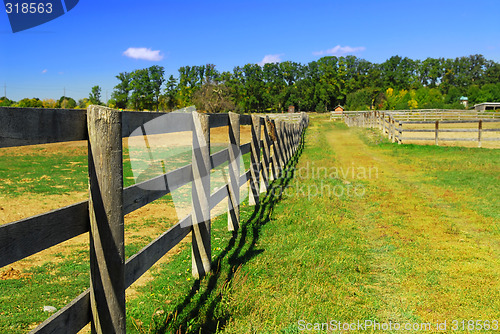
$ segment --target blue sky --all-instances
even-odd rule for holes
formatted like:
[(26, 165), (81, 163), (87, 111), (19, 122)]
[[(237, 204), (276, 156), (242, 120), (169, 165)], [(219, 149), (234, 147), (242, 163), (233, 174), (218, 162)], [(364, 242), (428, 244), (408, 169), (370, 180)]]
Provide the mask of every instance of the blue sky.
[(443, 0), (379, 0), (322, 1), (316, 0), (257, 1), (233, 0), (229, 1), (109, 0), (81, 0), (76, 7), (59, 18), (37, 27), (13, 34), (5, 11), (0, 11), (0, 97), (6, 84), (8, 97), (16, 101), (25, 97), (52, 98), (57, 99), (65, 93), (77, 100), (88, 96), (92, 85), (102, 86), (103, 98), (110, 97), (113, 87), (119, 82), (114, 78), (118, 73), (156, 65), (164, 66), (167, 74), (177, 76), (179, 66), (214, 63), (221, 72), (248, 63), (261, 63), (265, 61), (291, 61), (306, 63), (326, 55), (342, 56), (349, 53), (379, 64), (395, 54), (416, 59), (435, 57), (451, 58), (473, 54), (482, 54), (488, 59), (500, 62), (500, 0), (453, 1)]

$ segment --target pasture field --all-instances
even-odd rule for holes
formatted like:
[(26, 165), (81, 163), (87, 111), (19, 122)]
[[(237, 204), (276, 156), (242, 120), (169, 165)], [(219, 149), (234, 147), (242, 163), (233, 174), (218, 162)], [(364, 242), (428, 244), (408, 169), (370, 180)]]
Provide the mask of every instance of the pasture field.
[[(479, 147), (477, 141), (469, 141), (478, 138), (478, 123), (453, 123), (439, 122), (439, 145), (444, 146)], [(435, 133), (434, 134), (435, 124), (403, 124), (403, 131), (402, 136), (409, 139), (403, 140), (403, 144), (421, 144), (434, 145)], [(500, 129), (500, 120), (497, 122), (486, 122), (482, 123), (482, 142), (481, 146), (484, 148), (500, 148), (500, 141), (496, 140), (487, 140), (491, 138), (500, 138), (500, 131), (487, 131), (493, 129)], [(433, 132), (405, 132), (405, 129), (410, 129), (429, 130)], [(429, 141), (415, 140), (411, 140), (411, 137), (425, 138), (429, 138)], [(448, 132), (452, 130), (476, 130), (469, 132)], [(455, 140), (449, 141), (441, 140), (441, 138), (451, 138)], [(457, 140), (458, 138), (467, 140), (461, 141)], [(448, 131), (444, 133), (442, 130)]]
[[(274, 182), (256, 210), (244, 203), (241, 212), (242, 226), (237, 234), (227, 232), (227, 218), (224, 214), (213, 220), (212, 236), (214, 271), (201, 281), (193, 280), (191, 273), (191, 254), (189, 242), (182, 244), (171, 252), (138, 283), (127, 291), (127, 326), (130, 333), (217, 333), (300, 333), (302, 324), (363, 321), (402, 323), (433, 323), (446, 321), (450, 332), (453, 320), (500, 320), (500, 171), (500, 150), (488, 149), (391, 144), (377, 130), (349, 128), (342, 123), (329, 121), (329, 115), (312, 116), (300, 156), (290, 163), (283, 179)], [(43, 305), (61, 307), (88, 286), (88, 236), (82, 236), (0, 270), (0, 333), (23, 333), (47, 317)], [(45, 148), (20, 148), (0, 150), (0, 221), (4, 223), (86, 198), (86, 148), (75, 145), (54, 153)], [(167, 197), (126, 216), (126, 253), (130, 256), (176, 221), (171, 199)], [(125, 159), (125, 182), (133, 182)], [(374, 332), (369, 327), (361, 332)]]

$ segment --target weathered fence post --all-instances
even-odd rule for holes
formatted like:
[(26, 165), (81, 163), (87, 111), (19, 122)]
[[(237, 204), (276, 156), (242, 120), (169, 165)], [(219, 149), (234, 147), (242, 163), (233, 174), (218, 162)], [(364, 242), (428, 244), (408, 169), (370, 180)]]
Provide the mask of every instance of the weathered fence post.
[(122, 130), (122, 112), (99, 106), (89, 106), (87, 114), (88, 137), (89, 189), (90, 241), (90, 295), (92, 316), (91, 323), (93, 333), (125, 333), (126, 327), (125, 304), (125, 263), (124, 240), (123, 187)]
[(438, 146), (439, 146), (438, 138), (439, 128), (439, 120), (436, 120), (435, 123), (435, 145)]
[(259, 182), (261, 164), (260, 163), (260, 153), (261, 121), (261, 117), (257, 115), (252, 115), (252, 128), (251, 151), (251, 159), (250, 172), (251, 170), (249, 205), (257, 205), (259, 202), (259, 197), (260, 193), (259, 189), (260, 183)]
[(288, 140), (287, 129), (288, 123), (283, 121), (282, 123), (281, 121), (281, 128), (280, 126), (281, 132), (281, 137), (283, 152), (284, 162), (285, 160), (284, 166), (288, 162), (290, 157), (289, 153)]
[(272, 142), (273, 153), (272, 158), (272, 171), (273, 179), (275, 179), (279, 178), (280, 168), (279, 169), (280, 163), (280, 158), (278, 144), (278, 136), (277, 125), (275, 121), (271, 119), (270, 121), (273, 135)]
[(202, 277), (211, 270), (211, 243), (210, 232), (211, 228), (210, 211), (210, 171), (211, 167), (210, 158), (210, 135), (209, 116), (205, 114), (200, 114), (196, 112), (192, 112), (193, 118), (192, 137), (193, 141), (192, 154), (192, 169), (193, 173), (192, 190), (192, 276), (197, 279)]
[(481, 140), (482, 138), (482, 120), (480, 119), (478, 123), (478, 147), (481, 148), (482, 146)]
[(241, 156), (240, 149), (240, 115), (235, 113), (230, 112), (229, 115), (229, 165), (228, 206), (228, 230), (233, 231), (238, 230), (240, 221), (240, 160)]
[(264, 128), (263, 149), (263, 155), (262, 178), (263, 182), (266, 192), (269, 187), (270, 177), (270, 172), (269, 170), (271, 161), (270, 148), (271, 142), (270, 133), (271, 131), (269, 125), (269, 117), (265, 115), (263, 130)]
[(287, 148), (288, 157), (287, 160), (290, 160), (293, 155), (292, 148), (291, 126), (293, 124), (289, 123), (285, 123), (285, 135), (286, 139), (285, 144)]
[(297, 149), (299, 142), (299, 123), (295, 123), (294, 125), (293, 123), (293, 154), (297, 153)]
[(281, 121), (273, 121), (276, 136), (274, 145), (275, 149), (276, 163), (275, 167), (276, 171), (276, 178), (279, 178), (281, 176), (281, 172), (285, 165), (286, 164), (283, 149), (282, 140)]
[(390, 123), (391, 137), (390, 137), (393, 144), (395, 141), (395, 123), (394, 118), (391, 114), (390, 119)]
[(285, 122), (280, 122), (280, 127), (279, 125), (280, 133), (279, 137), (280, 139), (281, 151), (283, 155), (283, 166), (280, 167), (284, 168), (288, 162), (288, 155), (285, 138), (286, 134), (285, 128), (286, 124)]
[(403, 122), (399, 121), (398, 137), (398, 143), (401, 144), (402, 144), (402, 131), (403, 133), (402, 127), (402, 123)]

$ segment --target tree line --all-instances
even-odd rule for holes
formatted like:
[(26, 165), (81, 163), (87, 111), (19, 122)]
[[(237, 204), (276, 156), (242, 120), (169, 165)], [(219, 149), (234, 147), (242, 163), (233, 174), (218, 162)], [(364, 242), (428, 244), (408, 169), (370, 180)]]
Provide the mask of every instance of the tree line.
[[(483, 102), (500, 101), (500, 64), (479, 55), (471, 55), (466, 57), (448, 58), (428, 58), (424, 60), (413, 60), (407, 57), (394, 56), (379, 65), (354, 56), (339, 57), (328, 56), (306, 64), (289, 61), (261, 65), (251, 64), (234, 67), (233, 71), (218, 71), (215, 65), (185, 66), (178, 69), (178, 76), (165, 78), (165, 68), (157, 65), (131, 72), (122, 72), (115, 76), (118, 82), (107, 105), (121, 109), (170, 111), (195, 104), (197, 109), (212, 112), (234, 111), (239, 112), (283, 112), (292, 104), (296, 110), (325, 112), (333, 109), (339, 104), (348, 110), (381, 109), (448, 108), (463, 108), (459, 98), (466, 95), (470, 105)], [(68, 104), (83, 107), (89, 104), (100, 104), (100, 86), (94, 86), (88, 99), (82, 99), (77, 103), (65, 97), (56, 102), (61, 106), (66, 99)], [(1, 106), (5, 99), (0, 98)]]

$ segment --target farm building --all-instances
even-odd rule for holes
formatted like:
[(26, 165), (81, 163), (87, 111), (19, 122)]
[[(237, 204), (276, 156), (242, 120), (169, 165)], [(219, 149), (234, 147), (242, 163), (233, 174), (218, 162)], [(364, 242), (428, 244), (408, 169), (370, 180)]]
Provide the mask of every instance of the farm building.
[(337, 113), (342, 113), (344, 112), (344, 108), (342, 106), (338, 105), (339, 106), (335, 107), (334, 112)]
[(460, 102), (467, 110), (468, 106), (468, 97), (462, 96), (460, 98)]
[(481, 103), (474, 105), (474, 109), (477, 111), (493, 110), (500, 109), (500, 102), (483, 102), (485, 103)]

